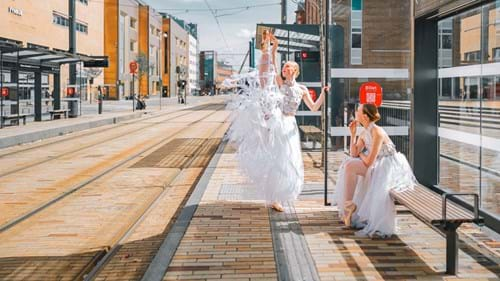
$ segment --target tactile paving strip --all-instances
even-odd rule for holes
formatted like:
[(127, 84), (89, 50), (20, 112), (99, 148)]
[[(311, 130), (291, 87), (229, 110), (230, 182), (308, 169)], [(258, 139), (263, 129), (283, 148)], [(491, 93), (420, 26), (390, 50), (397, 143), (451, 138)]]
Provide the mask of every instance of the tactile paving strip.
[(207, 166), (212, 156), (215, 152), (216, 151), (219, 144), (220, 144), (221, 140), (220, 138), (215, 138), (213, 139), (207, 139), (202, 145), (197, 155), (189, 165), (190, 168), (202, 168)]
[(196, 152), (206, 146), (207, 139), (199, 138), (178, 138), (169, 142), (141, 160), (131, 167), (134, 168), (148, 168), (152, 167), (161, 168), (184, 168), (191, 158), (195, 156)]
[(255, 188), (249, 184), (222, 184), (218, 196), (218, 200), (258, 200), (260, 199)]

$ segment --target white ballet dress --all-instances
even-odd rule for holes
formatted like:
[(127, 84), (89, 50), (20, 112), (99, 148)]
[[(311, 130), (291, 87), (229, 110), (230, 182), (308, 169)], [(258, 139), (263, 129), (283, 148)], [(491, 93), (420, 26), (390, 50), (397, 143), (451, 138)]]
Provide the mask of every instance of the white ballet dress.
[(265, 200), (269, 204), (276, 202), (282, 203), (296, 199), (302, 190), (304, 175), (299, 132), (296, 123), (295, 114), (301, 102), (303, 90), (297, 82), (285, 83), (279, 90), (275, 84), (275, 70), (270, 64), (269, 71), (260, 73), (256, 71), (233, 77), (233, 81), (237, 81), (238, 91), (228, 106), (232, 112), (231, 117), (231, 125), (226, 136), (228, 140), (236, 149), (236, 156), (241, 170), (246, 176), (251, 185), (256, 190), (257, 199)]
[[(417, 183), (411, 168), (405, 156), (401, 153), (397, 152), (395, 146), (386, 134), (387, 141), (383, 144), (379, 153), (375, 161), (368, 169), (364, 177), (358, 177), (356, 188), (354, 195), (353, 200), (357, 207), (352, 219), (353, 226), (361, 229), (356, 234), (362, 236), (371, 236), (388, 237), (394, 234), (396, 229), (396, 211), (394, 202), (390, 195), (390, 191), (394, 189), (401, 191), (408, 189), (413, 188)], [(343, 216), (344, 203), (345, 180), (344, 176), (345, 164), (352, 157), (348, 157), (342, 164), (340, 168), (336, 185), (334, 199), (339, 211), (339, 215)], [(368, 150), (364, 152), (367, 156), (371, 150), (372, 144), (372, 137), (371, 132), (375, 123), (371, 123), (361, 135)]]

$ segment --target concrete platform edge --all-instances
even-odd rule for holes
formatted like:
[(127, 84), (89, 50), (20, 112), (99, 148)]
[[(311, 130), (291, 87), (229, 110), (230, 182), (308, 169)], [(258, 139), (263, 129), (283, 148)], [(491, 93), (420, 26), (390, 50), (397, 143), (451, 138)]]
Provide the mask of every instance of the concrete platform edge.
[(29, 133), (12, 136), (0, 137), (0, 149), (18, 145), (46, 139), (71, 133), (75, 132), (94, 128), (102, 126), (107, 125), (118, 123), (142, 117), (145, 112), (137, 112), (121, 116), (116, 116), (103, 119), (69, 125), (56, 128), (52, 128)]
[(172, 259), (186, 231), (202, 197), (205, 192), (209, 182), (223, 153), (225, 145), (228, 143), (223, 140), (203, 173), (194, 190), (173, 226), (147, 269), (141, 280), (142, 281), (161, 281), (166, 273)]

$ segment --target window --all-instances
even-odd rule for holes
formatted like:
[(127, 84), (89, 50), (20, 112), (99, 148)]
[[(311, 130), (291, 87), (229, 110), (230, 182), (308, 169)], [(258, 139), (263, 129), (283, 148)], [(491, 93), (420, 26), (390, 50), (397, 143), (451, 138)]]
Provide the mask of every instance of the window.
[(58, 25), (65, 26), (69, 26), (69, 22), (67, 18), (66, 17), (59, 14), (53, 13), (53, 23), (54, 23)]
[(137, 21), (136, 19), (131, 17), (130, 20), (130, 28), (136, 29)]
[[(69, 26), (69, 21), (67, 17), (56, 13), (53, 13), (53, 23), (59, 25), (67, 27)], [(77, 22), (75, 24), (75, 29), (80, 32), (87, 34), (88, 32), (88, 25), (83, 23)]]
[(363, 0), (352, 0), (351, 5), (351, 15), (350, 19), (351, 23), (351, 58), (350, 60), (352, 65), (362, 65), (362, 16)]
[(464, 60), (467, 62), (480, 62), (480, 51), (474, 51), (472, 52), (466, 52), (464, 55)]
[(130, 51), (134, 52), (135, 50), (135, 41), (131, 40), (130, 43)]
[(443, 34), (441, 37), (441, 48), (444, 49), (452, 49), (452, 39), (451, 34)]
[(79, 0), (79, 2), (83, 4), (88, 5), (88, 0)]
[(363, 4), (363, 0), (352, 0), (352, 10), (355, 11), (361, 11), (362, 9)]
[(88, 26), (86, 24), (80, 23), (77, 22), (76, 25), (76, 30), (86, 34), (88, 34)]
[(493, 55), (491, 56), (493, 56), (493, 60), (496, 61), (500, 61), (500, 47), (496, 47), (498, 48), (493, 48), (493, 52), (492, 50)]
[(355, 48), (361, 48), (361, 33), (353, 33), (352, 36), (352, 46), (350, 47)]

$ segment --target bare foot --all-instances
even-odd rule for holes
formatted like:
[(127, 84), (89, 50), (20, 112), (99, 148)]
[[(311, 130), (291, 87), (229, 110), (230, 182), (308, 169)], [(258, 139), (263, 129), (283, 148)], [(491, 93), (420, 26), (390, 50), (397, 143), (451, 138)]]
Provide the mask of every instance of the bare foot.
[(284, 209), (280, 203), (276, 202), (272, 204), (271, 208), (278, 212), (283, 212), (284, 210)]

